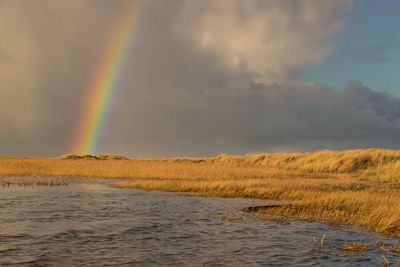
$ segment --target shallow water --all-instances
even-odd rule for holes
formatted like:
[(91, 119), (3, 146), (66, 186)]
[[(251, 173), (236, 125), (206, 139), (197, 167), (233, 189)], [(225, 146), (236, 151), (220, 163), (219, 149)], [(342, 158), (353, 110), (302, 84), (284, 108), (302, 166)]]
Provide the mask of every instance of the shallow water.
[[(287, 224), (282, 224), (260, 220), (240, 211), (242, 207), (264, 204), (259, 200), (192, 197), (169, 193), (112, 188), (102, 181), (90, 180), (83, 180), (63, 186), (52, 187), (46, 186), (23, 187), (13, 186), (0, 188), (0, 266), (134, 266), (264, 266), (383, 266), (383, 254), (395, 267), (400, 261), (399, 255), (381, 252), (376, 249), (362, 253), (352, 253), (344, 257), (345, 252), (337, 250), (337, 246), (354, 242), (366, 242), (372, 245), (377, 241), (383, 241), (395, 245), (400, 245), (398, 239), (387, 239), (360, 231), (339, 229), (320, 224), (294, 222)], [(321, 248), (319, 241), (325, 233), (326, 241)], [(314, 242), (314, 236), (318, 241)]]

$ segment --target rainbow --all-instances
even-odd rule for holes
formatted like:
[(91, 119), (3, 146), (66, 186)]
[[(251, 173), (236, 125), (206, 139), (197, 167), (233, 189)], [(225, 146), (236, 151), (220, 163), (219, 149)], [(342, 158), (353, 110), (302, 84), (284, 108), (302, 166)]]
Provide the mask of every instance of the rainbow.
[(72, 145), (70, 152), (81, 154), (86, 154), (95, 153), (99, 144), (100, 138), (104, 131), (105, 124), (111, 110), (111, 106), (120, 87), (119, 85), (124, 67), (139, 27), (140, 18), (143, 11), (145, 0), (130, 0), (127, 8), (123, 15), (119, 17), (114, 29), (108, 45), (93, 76), (90, 81), (89, 85), (85, 90), (88, 94), (82, 115), (81, 114), (77, 132)]

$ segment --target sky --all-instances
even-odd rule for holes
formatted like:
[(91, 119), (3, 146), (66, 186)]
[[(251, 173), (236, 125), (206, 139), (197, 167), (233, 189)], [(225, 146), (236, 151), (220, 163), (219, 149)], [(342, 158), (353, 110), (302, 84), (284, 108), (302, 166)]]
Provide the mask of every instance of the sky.
[[(96, 149), (96, 153), (115, 153), (135, 157), (211, 156), (221, 153), (240, 154), (285, 151), (310, 151), (326, 149), (386, 148), (399, 149), (400, 136), (400, 29), (400, 2), (393, 0), (245, 0), (168, 0), (145, 0), (137, 31), (134, 35), (121, 72), (121, 78)], [(87, 101), (88, 87), (113, 33), (116, 24), (131, 0), (34, 0), (0, 0), (0, 156), (55, 156), (68, 153), (79, 128)]]
[(379, 91), (386, 91), (396, 95), (400, 95), (400, 76), (396, 74), (400, 66), (400, 31), (398, 27), (400, 20), (400, 2), (396, 0), (383, 0), (378, 2), (371, 0), (364, 0), (360, 1), (355, 1), (347, 20), (346, 26), (341, 33), (337, 36), (335, 52), (326, 60), (305, 70), (301, 76), (304, 80), (312, 80), (327, 84), (336, 88), (342, 88), (345, 80), (356, 79), (362, 80), (364, 84)]

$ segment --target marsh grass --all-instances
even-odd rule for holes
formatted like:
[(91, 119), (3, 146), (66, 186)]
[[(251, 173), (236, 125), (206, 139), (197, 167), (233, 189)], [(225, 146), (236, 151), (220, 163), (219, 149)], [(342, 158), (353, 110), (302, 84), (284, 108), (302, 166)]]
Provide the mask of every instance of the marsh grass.
[(32, 186), (56, 186), (67, 185), (69, 184), (66, 180), (61, 178), (43, 177), (0, 177), (0, 187), (17, 186), (23, 187)]
[(332, 224), (358, 226), (384, 235), (400, 237), (400, 151), (371, 150), (333, 151), (323, 151), (311, 153), (283, 153), (237, 156), (220, 155), (212, 158), (186, 158), (130, 159), (108, 156), (82, 156), (70, 155), (55, 159), (19, 158), (0, 158), (0, 176), (45, 176), (115, 178), (127, 178), (126, 181), (115, 183), (116, 187), (179, 192), (205, 196), (228, 197), (247, 197), (283, 201), (284, 205), (259, 210), (255, 212), (272, 217), (293, 218), (302, 220), (326, 222)]
[(400, 246), (389, 246), (383, 243), (378, 243), (377, 246), (378, 247), (380, 251), (385, 252), (389, 252), (393, 253), (400, 254)]
[(339, 246), (338, 248), (339, 250), (355, 252), (362, 252), (370, 250), (370, 248), (368, 244), (364, 243), (354, 243), (352, 244), (348, 244)]
[[(362, 243), (362, 242), (358, 243), (344, 244), (336, 247), (337, 250), (342, 251), (342, 253), (338, 253), (334, 250), (329, 249), (322, 252), (322, 253), (335, 256), (349, 258), (356, 254), (363, 253), (368, 253), (371, 251), (377, 252), (375, 251), (377, 250), (384, 253), (388, 253), (388, 255), (395, 256), (395, 254), (399, 254), (400, 250), (397, 251), (398, 247), (394, 247), (386, 246), (386, 244), (377, 241), (375, 244)], [(391, 266), (391, 262), (387, 259), (385, 255), (381, 255), (384, 266)], [(315, 237), (313, 237), (314, 241), (318, 246), (322, 248), (322, 245), (318, 244), (321, 242)]]

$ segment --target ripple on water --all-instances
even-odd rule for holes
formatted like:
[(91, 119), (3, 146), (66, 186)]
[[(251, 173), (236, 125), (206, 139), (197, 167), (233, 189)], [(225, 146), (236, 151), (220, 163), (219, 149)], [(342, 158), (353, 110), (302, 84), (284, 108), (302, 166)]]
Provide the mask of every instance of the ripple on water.
[[(393, 265), (399, 261), (398, 255), (373, 249), (362, 253), (345, 253), (336, 249), (340, 245), (355, 242), (365, 242), (373, 245), (378, 240), (400, 246), (399, 240), (389, 239), (349, 229), (339, 229), (320, 224), (293, 222), (285, 225), (259, 220), (239, 210), (245, 206), (266, 204), (259, 200), (191, 197), (168, 193), (118, 189), (107, 186), (101, 181), (90, 180), (58, 187), (11, 187), (1, 188), (0, 209), (0, 265), (37, 266), (90, 266), (113, 265), (174, 266), (181, 265), (200, 266), (204, 265), (223, 266), (374, 266), (383, 264), (383, 254)], [(322, 247), (320, 241), (323, 235), (325, 240)]]

